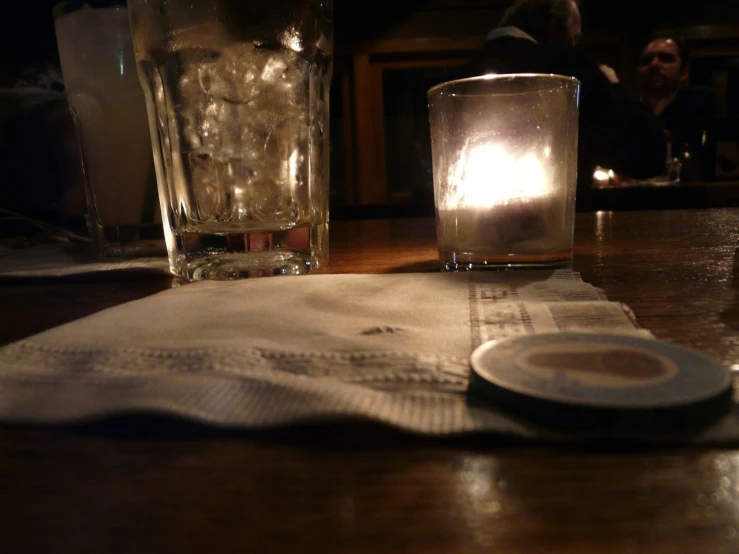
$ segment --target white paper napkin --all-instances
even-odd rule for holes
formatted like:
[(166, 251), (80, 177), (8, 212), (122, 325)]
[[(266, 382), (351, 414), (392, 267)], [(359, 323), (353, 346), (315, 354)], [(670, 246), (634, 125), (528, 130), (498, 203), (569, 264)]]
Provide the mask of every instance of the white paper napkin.
[[(493, 432), (529, 437), (553, 436), (489, 408), (471, 405), (466, 396), (471, 350), (486, 340), (540, 332), (575, 331), (630, 333), (649, 337), (649, 332), (638, 328), (628, 307), (607, 301), (599, 290), (581, 281), (577, 274), (564, 270), (553, 272), (438, 273), (383, 275), (319, 275), (189, 284), (83, 318), (0, 349), (0, 420), (29, 423), (69, 423), (129, 413), (169, 414), (216, 425), (256, 429), (305, 422), (372, 420), (416, 433), (446, 435), (473, 432)], [(713, 433), (714, 441), (727, 436)]]

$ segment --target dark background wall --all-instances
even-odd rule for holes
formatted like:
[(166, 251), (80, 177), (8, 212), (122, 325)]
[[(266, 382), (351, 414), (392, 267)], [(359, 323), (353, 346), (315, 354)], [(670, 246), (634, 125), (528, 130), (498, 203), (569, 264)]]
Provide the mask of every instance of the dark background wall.
[[(392, 38), (483, 36), (499, 19), (511, 0), (375, 0), (371, 2), (360, 2), (356, 0), (335, 0), (335, 30), (338, 54), (354, 42)], [(603, 34), (615, 34), (637, 43), (654, 28), (722, 24), (739, 24), (739, 1), (708, 0), (679, 3), (672, 0), (625, 0), (617, 2), (598, 0), (583, 0), (581, 5), (586, 46)], [(22, 70), (32, 64), (47, 63), (58, 64), (52, 14), (52, 10), (58, 0), (16, 0), (3, 3), (3, 15), (0, 19), (0, 87), (11, 86)]]

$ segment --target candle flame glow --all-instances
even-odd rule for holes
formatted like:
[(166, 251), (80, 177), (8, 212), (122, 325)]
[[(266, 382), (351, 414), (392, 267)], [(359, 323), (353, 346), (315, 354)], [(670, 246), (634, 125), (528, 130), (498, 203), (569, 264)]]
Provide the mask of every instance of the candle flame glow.
[(594, 186), (601, 188), (609, 186), (615, 178), (615, 173), (610, 169), (606, 169), (596, 165), (593, 175)]
[(466, 148), (456, 165), (451, 168), (451, 193), (447, 203), (449, 208), (468, 207), (488, 207), (507, 204), (513, 201), (519, 202), (551, 194), (552, 190), (551, 182), (539, 158), (532, 152), (519, 157), (507, 153), (503, 147), (489, 143)]

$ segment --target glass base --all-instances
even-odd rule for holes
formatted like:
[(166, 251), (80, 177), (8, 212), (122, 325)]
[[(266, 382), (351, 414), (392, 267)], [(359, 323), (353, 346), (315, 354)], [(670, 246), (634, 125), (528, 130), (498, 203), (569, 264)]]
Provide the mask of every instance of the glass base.
[(442, 250), (440, 256), (444, 270), (451, 272), (486, 270), (540, 269), (553, 269), (571, 267), (572, 255), (571, 250), (548, 253), (526, 254), (500, 254), (482, 255), (478, 253), (474, 255)]
[(101, 260), (122, 260), (149, 257), (162, 257), (167, 255), (167, 252), (162, 223), (142, 225), (92, 225), (88, 224), (88, 228), (92, 236), (97, 258)]
[(325, 225), (297, 227), (293, 229), (254, 233), (205, 233), (183, 232), (174, 234), (176, 250), (170, 257), (170, 268), (173, 273), (189, 281), (208, 280), (230, 280), (282, 275), (298, 275), (312, 273), (327, 264), (327, 229)]

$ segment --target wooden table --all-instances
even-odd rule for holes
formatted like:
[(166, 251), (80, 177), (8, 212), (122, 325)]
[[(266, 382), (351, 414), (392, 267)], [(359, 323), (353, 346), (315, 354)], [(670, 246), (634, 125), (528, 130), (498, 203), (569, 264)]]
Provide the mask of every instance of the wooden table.
[(680, 209), (727, 207), (734, 207), (739, 206), (739, 181), (685, 181), (672, 185), (661, 185), (632, 184), (628, 186), (596, 189), (592, 190), (591, 204), (597, 209), (605, 210)]
[[(494, 438), (428, 440), (364, 424), (266, 433), (220, 433), (190, 426), (130, 420), (79, 429), (0, 427), (0, 552), (10, 553), (283, 552), (436, 552), (717, 554), (739, 551), (739, 449), (626, 449), (622, 447), (557, 448)], [(739, 209), (578, 214), (574, 266), (587, 281), (604, 289), (610, 299), (629, 304), (642, 324), (661, 338), (701, 350), (729, 365), (739, 362), (739, 303), (734, 288), (739, 279), (736, 261)], [(93, 312), (171, 287), (172, 279), (140, 276), (4, 282), (0, 284), (0, 342), (5, 343)], [(336, 221), (331, 227), (331, 270), (338, 273), (436, 270), (433, 220)]]

